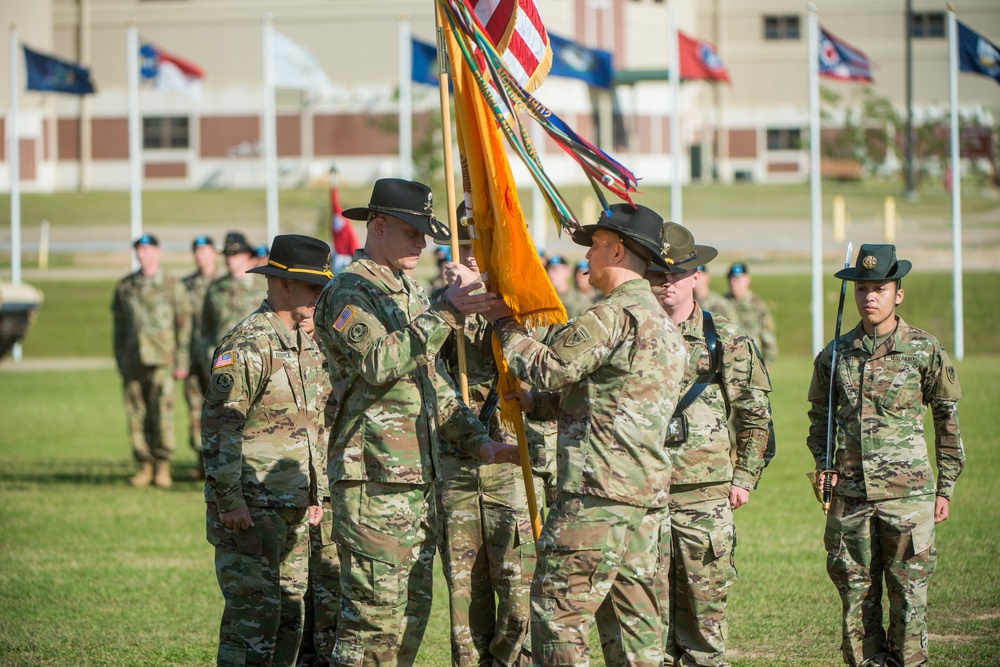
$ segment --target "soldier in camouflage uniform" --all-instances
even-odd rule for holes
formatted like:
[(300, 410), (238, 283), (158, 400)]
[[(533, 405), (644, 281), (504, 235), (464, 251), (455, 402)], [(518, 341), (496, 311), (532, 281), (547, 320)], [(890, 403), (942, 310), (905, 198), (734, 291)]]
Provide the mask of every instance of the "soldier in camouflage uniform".
[[(842, 656), (847, 665), (907, 667), (928, 664), (926, 613), (928, 580), (935, 568), (934, 524), (948, 519), (950, 499), (965, 461), (956, 408), (962, 391), (948, 354), (933, 336), (906, 324), (895, 312), (904, 295), (900, 281), (912, 267), (909, 261), (897, 260), (894, 245), (869, 244), (861, 246), (855, 266), (838, 272), (836, 277), (854, 282), (855, 301), (862, 319), (856, 328), (836, 340), (836, 367), (834, 375), (835, 453), (832, 500), (825, 533), (828, 572), (843, 602)], [(819, 471), (825, 470), (832, 349), (832, 342), (817, 357), (808, 397), (811, 403), (808, 445)], [(935, 431), (935, 453), (938, 477), (935, 485), (923, 429), (926, 406), (931, 406)], [(889, 600), (888, 630), (883, 629), (883, 584)]]
[(416, 266), (428, 233), (438, 240), (450, 238), (447, 228), (433, 217), (431, 190), (425, 185), (399, 179), (381, 179), (375, 184), (369, 206), (343, 211), (346, 218), (368, 220), (366, 246), (326, 289), (316, 309), (316, 326), (328, 358), (338, 409), (331, 435), (329, 466), (335, 535), (341, 560), (341, 609), (332, 665), (412, 664), (429, 616), (432, 591), (432, 562), (436, 539), (433, 478), (440, 471), (439, 442), (447, 442), (469, 456), (489, 461), (517, 461), (516, 446), (492, 442), (485, 428), (459, 399), (439, 353), (444, 342), (461, 324), (460, 314), (489, 308), (492, 296), (472, 293), (483, 286), (478, 276), (465, 266), (451, 265), (452, 285), (431, 303), (407, 272)]
[(198, 341), (198, 353), (207, 365), (212, 363), (214, 349), (222, 338), (242, 320), (255, 310), (264, 296), (264, 290), (260, 282), (246, 273), (258, 265), (254, 249), (248, 244), (243, 234), (234, 231), (226, 234), (223, 250), (228, 273), (211, 284), (206, 292)]
[[(529, 587), (535, 564), (535, 546), (528, 515), (526, 495), (520, 468), (507, 465), (486, 465), (445, 441), (441, 446), (439, 479), (436, 485), (442, 568), (449, 588), (452, 664), (456, 667), (530, 665), (530, 642), (522, 653), (529, 629)], [(481, 316), (465, 318), (465, 354), (471, 407), (488, 426), (492, 439), (510, 441), (512, 436), (503, 432), (495, 407), (497, 370), (492, 350), (492, 326)], [(458, 209), (459, 262), (478, 272), (472, 249), (465, 203)], [(454, 336), (450, 336), (440, 352), (453, 379), (458, 379), (458, 351)], [(492, 413), (484, 414), (484, 404), (493, 404)], [(440, 289), (431, 298), (440, 298)]]
[(222, 340), (217, 349), (202, 417), (207, 513), (207, 540), (214, 546), (217, 577), (226, 603), (220, 627), (218, 665), (294, 665), (303, 632), (305, 595), (310, 574), (310, 526), (318, 526), (322, 519), (321, 499), (328, 494), (325, 474), (327, 436), (323, 417), (330, 391), (329, 378), (323, 371), (323, 355), (314, 340), (298, 325), (311, 317), (316, 300), (330, 276), (330, 247), (316, 239), (295, 234), (275, 237), (273, 261), (249, 271), (267, 276), (267, 299)]
[[(694, 299), (695, 286), (701, 275), (698, 266), (709, 262), (718, 254), (714, 248), (696, 244), (693, 235), (683, 226), (668, 222), (664, 228), (665, 254), (673, 262), (666, 272), (655, 265), (645, 274), (666, 313), (679, 328), (687, 345), (688, 359), (680, 401), (666, 445), (672, 462), (669, 510), (672, 549), (660, 573), (666, 576), (660, 611), (664, 619), (665, 665), (722, 667), (728, 632), (726, 609), (728, 591), (737, 578), (734, 557), (736, 538), (733, 511), (745, 504), (765, 464), (770, 421), (769, 382), (766, 369), (745, 329), (715, 313), (705, 314)], [(730, 429), (735, 433), (735, 445), (730, 445)]]
[(778, 351), (775, 322), (765, 301), (753, 293), (749, 288), (751, 281), (748, 266), (744, 263), (733, 263), (728, 272), (729, 291), (725, 296), (730, 306), (731, 319), (747, 331), (759, 349), (765, 363), (772, 364), (776, 359)]
[(147, 234), (135, 240), (134, 247), (140, 267), (138, 271), (122, 279), (116, 286), (112, 307), (114, 326), (114, 351), (118, 370), (122, 377), (131, 446), (140, 470), (127, 481), (134, 486), (147, 486), (152, 483), (163, 488), (171, 487), (170, 461), (175, 447), (174, 408), (176, 397), (176, 381), (188, 374), (191, 327), (189, 305), (180, 282), (160, 271), (160, 247), (155, 236)]
[(724, 296), (710, 289), (710, 281), (711, 277), (709, 268), (706, 264), (698, 267), (699, 277), (694, 287), (694, 297), (699, 307), (712, 313), (721, 315), (731, 321), (735, 322), (730, 303)]
[(185, 395), (189, 409), (190, 444), (196, 455), (196, 466), (191, 472), (191, 477), (204, 480), (204, 470), (201, 454), (201, 430), (200, 417), (210, 371), (206, 358), (197, 352), (197, 338), (201, 330), (202, 314), (207, 290), (210, 284), (215, 280), (217, 253), (211, 238), (200, 234), (193, 240), (192, 249), (197, 269), (181, 281), (189, 297), (192, 319), (190, 349), (190, 366), (188, 375), (184, 380)]
[(602, 214), (597, 224), (581, 228), (572, 238), (582, 245), (589, 245), (590, 281), (608, 296), (553, 335), (550, 346), (537, 341), (509, 316), (510, 309), (500, 303), (490, 311), (511, 371), (535, 389), (560, 393), (535, 396), (559, 401), (559, 427), (557, 451), (557, 496), (549, 511), (538, 543), (538, 561), (531, 589), (532, 656), (536, 665), (584, 665), (589, 663), (588, 633), (595, 618), (601, 634), (603, 651), (608, 664), (654, 666), (663, 664), (662, 627), (657, 599), (659, 550), (669, 548), (667, 509), (670, 462), (663, 445), (687, 361), (681, 335), (660, 308), (643, 275), (650, 263), (667, 264), (661, 253), (663, 219), (648, 208), (621, 204)]

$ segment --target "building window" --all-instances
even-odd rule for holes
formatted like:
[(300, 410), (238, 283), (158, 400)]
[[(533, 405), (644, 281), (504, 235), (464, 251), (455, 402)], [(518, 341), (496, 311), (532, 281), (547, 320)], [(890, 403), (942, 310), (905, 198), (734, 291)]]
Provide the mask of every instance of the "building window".
[(172, 149), (189, 147), (189, 117), (143, 117), (143, 148), (148, 149)]
[(791, 39), (796, 40), (800, 38), (800, 20), (798, 15), (783, 15), (779, 16), (764, 16), (764, 38), (767, 40), (780, 40)]
[(799, 150), (801, 147), (801, 130), (797, 129), (767, 129), (767, 149), (770, 151), (793, 150)]
[(943, 38), (945, 35), (945, 14), (942, 12), (914, 12), (912, 15), (912, 20), (910, 28), (910, 35), (915, 38)]

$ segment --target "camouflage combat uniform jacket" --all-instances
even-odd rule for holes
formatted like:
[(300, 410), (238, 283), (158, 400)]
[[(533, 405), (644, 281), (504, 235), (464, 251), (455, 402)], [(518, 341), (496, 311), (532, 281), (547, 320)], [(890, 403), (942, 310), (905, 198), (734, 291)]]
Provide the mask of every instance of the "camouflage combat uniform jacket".
[(207, 503), (217, 503), (220, 512), (233, 511), (243, 506), (300, 508), (320, 504), (321, 499), (329, 495), (325, 472), (326, 440), (324, 417), (329, 389), (328, 378), (323, 368), (324, 357), (313, 339), (297, 328), (290, 332), (266, 301), (219, 343), (202, 414), (202, 439), (206, 474), (205, 497)]
[[(872, 339), (866, 337), (861, 324), (838, 340), (835, 405), (836, 468), (839, 478), (835, 494), (874, 501), (935, 493), (950, 499), (965, 459), (958, 422), (957, 403), (961, 396), (960, 385), (949, 357), (935, 337), (898, 319), (896, 330), (872, 353)], [(832, 342), (817, 356), (808, 397), (811, 403), (808, 447), (815, 458), (817, 469), (825, 469), (828, 394)], [(935, 428), (935, 453), (938, 472), (936, 488), (923, 431), (923, 419), (927, 404), (931, 406)]]
[(663, 446), (667, 425), (676, 405), (687, 356), (681, 335), (659, 306), (646, 281), (638, 279), (624, 282), (580, 317), (555, 333), (549, 346), (534, 340), (527, 330), (508, 319), (498, 323), (498, 331), (509, 366), (518, 378), (541, 391), (560, 392), (559, 428), (557, 446), (557, 491), (563, 493), (595, 496), (638, 507), (666, 507), (670, 480), (670, 460)]
[(114, 350), (117, 366), (123, 376), (130, 377), (141, 366), (163, 366), (175, 370), (187, 370), (189, 366), (189, 344), (191, 332), (190, 309), (187, 298), (179, 281), (160, 272), (151, 277), (145, 277), (138, 271), (124, 278), (117, 284), (112, 305), (114, 320)]
[(199, 270), (183, 278), (181, 282), (188, 296), (191, 310), (191, 316), (192, 320), (190, 346), (191, 350), (191, 364), (192, 370), (205, 365), (205, 360), (200, 357), (196, 350), (198, 339), (201, 334), (204, 305), (208, 288), (215, 278), (202, 274)]
[(480, 446), (490, 440), (485, 428), (460, 400), (438, 352), (452, 331), (459, 327), (457, 315), (443, 298), (430, 303), (417, 283), (403, 272), (397, 275), (357, 250), (354, 262), (339, 273), (325, 290), (316, 307), (314, 320), (328, 359), (333, 388), (338, 404), (330, 445), (328, 470), (331, 484), (344, 480), (352, 480), (407, 484), (430, 484), (438, 467), (439, 441), (458, 444), (467, 455), (477, 457)]
[(198, 353), (207, 365), (213, 361), (213, 351), (226, 334), (256, 309), (258, 305), (266, 296), (266, 282), (250, 273), (239, 280), (228, 274), (210, 283), (205, 296), (198, 342)]
[(731, 294), (725, 295), (730, 307), (729, 317), (748, 332), (759, 349), (765, 363), (770, 364), (774, 362), (778, 354), (778, 349), (775, 323), (772, 315), (764, 300), (749, 290), (743, 299), (737, 300)]
[(732, 308), (731, 301), (720, 294), (711, 290), (703, 297), (697, 301), (701, 309), (706, 310), (714, 314), (721, 315), (736, 323)]
[[(746, 331), (726, 318), (713, 316), (721, 359), (722, 383), (725, 387), (726, 397), (717, 380), (709, 384), (694, 403), (685, 410), (688, 433), (687, 441), (679, 446), (668, 449), (672, 462), (671, 485), (681, 485), (729, 482), (746, 489), (752, 489), (764, 465), (770, 419), (769, 393), (771, 389), (767, 372)], [(682, 398), (698, 375), (711, 372), (711, 364), (704, 333), (704, 318), (701, 308), (696, 307), (690, 317), (678, 325), (689, 350), (689, 359), (681, 394)], [(729, 433), (728, 414), (733, 414), (733, 428), (736, 438), (736, 456), (734, 469)]]

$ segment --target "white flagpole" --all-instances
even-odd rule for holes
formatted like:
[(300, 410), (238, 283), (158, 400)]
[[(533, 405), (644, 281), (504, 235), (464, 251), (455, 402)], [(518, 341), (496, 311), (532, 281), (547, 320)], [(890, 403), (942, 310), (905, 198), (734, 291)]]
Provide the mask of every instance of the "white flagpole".
[[(15, 23), (11, 23), (9, 30), (9, 102), (10, 106), (7, 123), (8, 157), (10, 184), (11, 244), (11, 282), (16, 285), (21, 283), (21, 223), (20, 190), (18, 112), (18, 80), (19, 46)], [(16, 343), (11, 350), (14, 362), (20, 362), (22, 358), (21, 343)]]
[(823, 323), (822, 232), (822, 202), (821, 198), (820, 149), (818, 57), (819, 30), (815, 4), (808, 3), (808, 42), (810, 138), (810, 175), (811, 229), (811, 269), (812, 353), (815, 357), (824, 347)]
[[(143, 234), (142, 209), (142, 165), (141, 124), (138, 99), (139, 71), (138, 53), (139, 49), (138, 33), (136, 21), (133, 17), (127, 24), (127, 60), (128, 108), (129, 165), (130, 183), (130, 244)], [(132, 270), (136, 271), (139, 267), (137, 259), (133, 253), (132, 258)]]
[(962, 360), (964, 356), (964, 318), (963, 295), (962, 254), (961, 174), (958, 119), (958, 53), (957, 26), (953, 4), (949, 3), (948, 9), (949, 81), (951, 172), (952, 206), (953, 294), (954, 354), (956, 360)]
[(676, 7), (670, 6), (668, 10), (668, 45), (670, 61), (669, 81), (671, 104), (671, 112), (669, 129), (672, 171), (671, 180), (671, 221), (682, 224), (682, 196), (680, 120), (680, 56)]
[(399, 55), (398, 59), (399, 75), (399, 131), (398, 135), (399, 145), (400, 177), (407, 180), (413, 180), (412, 141), (412, 58), (411, 27), (407, 13), (401, 13), (399, 19), (398, 42)]
[(271, 13), (265, 13), (262, 17), (263, 69), (263, 107), (262, 130), (266, 195), (266, 218), (268, 243), (269, 247), (279, 231), (278, 212), (277, 163), (275, 105), (275, 63), (274, 30)]

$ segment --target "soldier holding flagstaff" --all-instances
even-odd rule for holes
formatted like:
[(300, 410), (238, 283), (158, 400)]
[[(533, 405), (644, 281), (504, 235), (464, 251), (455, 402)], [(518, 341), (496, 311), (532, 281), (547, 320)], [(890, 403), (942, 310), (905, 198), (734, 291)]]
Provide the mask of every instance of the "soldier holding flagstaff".
[[(928, 581), (936, 566), (935, 524), (948, 519), (951, 496), (965, 461), (956, 408), (962, 393), (955, 370), (942, 345), (931, 335), (905, 323), (895, 312), (905, 296), (900, 281), (911, 269), (910, 261), (898, 259), (893, 244), (862, 245), (855, 265), (836, 273), (837, 277), (853, 283), (855, 300), (861, 319), (856, 328), (833, 341), (817, 357), (808, 397), (811, 404), (808, 446), (816, 461), (816, 479), (833, 489), (825, 536), (828, 574), (840, 593), (843, 606), (842, 656), (847, 666), (889, 665), (904, 667), (928, 663), (926, 615)], [(938, 476), (935, 484), (923, 430), (925, 407), (931, 407), (935, 431), (935, 454)], [(835, 436), (835, 460), (831, 471), (827, 456), (828, 423), (832, 418)], [(889, 627), (883, 629), (883, 590), (889, 599)], [(831, 374), (834, 345), (837, 363)]]

